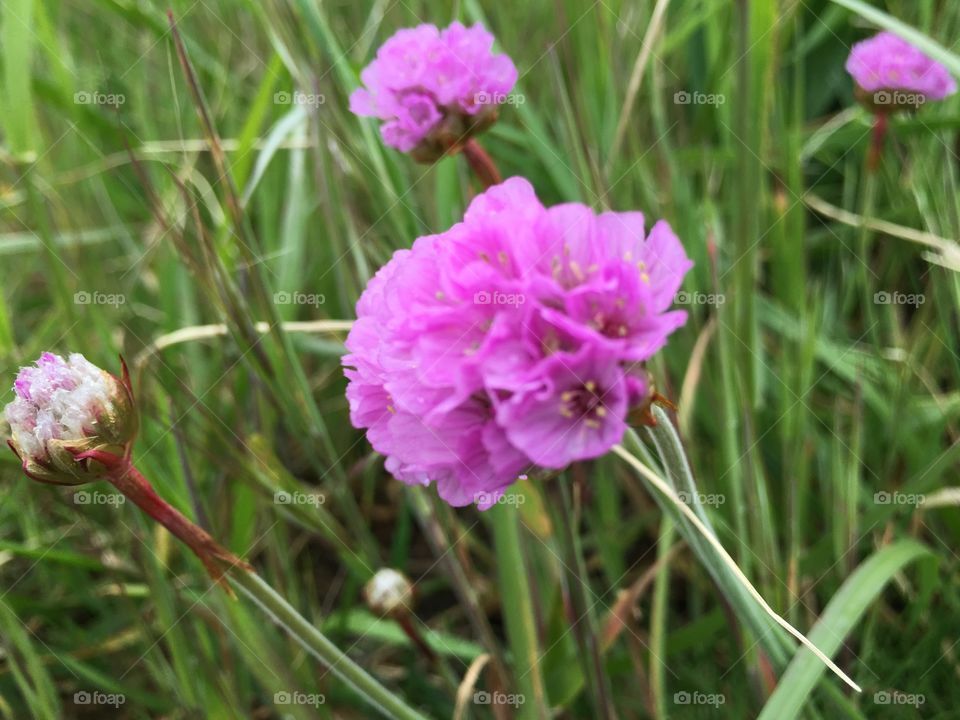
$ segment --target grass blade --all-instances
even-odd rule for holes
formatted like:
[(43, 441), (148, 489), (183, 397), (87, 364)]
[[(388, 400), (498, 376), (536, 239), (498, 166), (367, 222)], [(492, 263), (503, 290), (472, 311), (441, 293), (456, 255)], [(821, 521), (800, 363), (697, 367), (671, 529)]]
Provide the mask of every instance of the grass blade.
[[(878, 551), (862, 564), (846, 580), (827, 605), (821, 617), (809, 634), (810, 640), (831, 656), (840, 649), (844, 640), (885, 586), (902, 568), (914, 561), (930, 555), (929, 549), (913, 540), (901, 540)], [(799, 716), (816, 684), (822, 676), (825, 668), (807, 649), (802, 649), (792, 661), (764, 708), (758, 720), (790, 720)]]

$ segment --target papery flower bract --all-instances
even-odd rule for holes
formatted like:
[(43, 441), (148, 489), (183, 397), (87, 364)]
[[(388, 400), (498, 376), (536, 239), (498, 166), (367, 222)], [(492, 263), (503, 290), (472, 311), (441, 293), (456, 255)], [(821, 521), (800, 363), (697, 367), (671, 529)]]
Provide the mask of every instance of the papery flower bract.
[(496, 119), (497, 105), (503, 103), (517, 80), (517, 70), (508, 56), (492, 54), (493, 36), (479, 24), (468, 27), (455, 22), (443, 30), (428, 24), (398, 31), (381, 46), (375, 59), (360, 73), (363, 86), (354, 91), (350, 98), (350, 109), (354, 114), (382, 119), (381, 133), (386, 144), (404, 152), (411, 152), (417, 161), (432, 162), (490, 125)]
[(846, 69), (855, 80), (858, 90), (858, 98), (873, 110), (879, 112), (888, 111), (905, 107), (915, 107), (929, 100), (940, 100), (956, 92), (956, 82), (945, 67), (905, 40), (890, 32), (880, 32), (874, 36), (855, 44), (846, 63)]
[(100, 478), (102, 470), (96, 462), (75, 460), (76, 453), (99, 450), (122, 456), (126, 454), (136, 435), (137, 423), (132, 393), (125, 365), (122, 380), (95, 366), (77, 352), (66, 358), (48, 352), (42, 354), (34, 366), (21, 368), (14, 385), (16, 398), (5, 407), (4, 415), (11, 428), (10, 446), (20, 458), (25, 472), (36, 480), (60, 484), (79, 484)]
[(357, 304), (357, 319), (346, 342), (350, 354), (344, 358), (352, 423), (367, 430), (368, 441), (386, 458), (386, 470), (411, 485), (435, 482), (442, 498), (454, 505), (492, 506), (504, 489), (531, 467), (562, 468), (571, 462), (601, 456), (623, 437), (628, 411), (649, 401), (651, 390), (643, 365), (686, 320), (685, 312), (668, 310), (691, 263), (670, 227), (661, 220), (647, 235), (641, 213), (596, 213), (580, 203), (544, 208), (526, 179), (512, 178), (476, 197), (460, 222), (442, 234), (418, 238), (411, 249), (398, 251), (370, 282)]

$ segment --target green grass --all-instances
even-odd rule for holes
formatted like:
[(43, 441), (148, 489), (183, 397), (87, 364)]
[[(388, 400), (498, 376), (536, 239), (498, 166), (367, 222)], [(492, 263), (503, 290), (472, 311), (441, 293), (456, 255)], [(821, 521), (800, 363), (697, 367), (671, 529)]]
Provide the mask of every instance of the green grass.
[[(948, 66), (959, 70), (960, 7), (953, 3), (743, 0), (463, 2), (172, 2), (11, 0), (0, 7), (0, 377), (9, 379), (43, 350), (78, 351), (110, 370), (120, 352), (133, 364), (143, 426), (134, 459), (164, 497), (254, 564), (263, 578), (368, 672), (430, 717), (452, 717), (463, 678), (467, 718), (492, 718), (491, 708), (471, 702), (476, 689), (526, 695), (517, 717), (543, 717), (538, 697), (568, 718), (591, 717), (605, 693), (621, 718), (950, 718), (957, 704), (960, 516), (955, 503), (926, 508), (899, 501), (960, 484), (960, 254), (960, 98), (893, 120), (879, 173), (864, 172), (872, 121), (855, 103), (843, 65), (851, 44), (882, 26), (903, 30)], [(424, 167), (382, 145), (375, 124), (349, 114), (347, 98), (377, 46), (400, 26), (482, 19), (519, 67), (522, 105), (508, 107), (482, 141), (505, 175), (525, 175), (546, 204), (574, 201), (668, 219), (696, 263), (684, 292), (722, 296), (724, 303), (690, 305), (691, 318), (651, 367), (660, 391), (680, 404), (679, 425), (699, 491), (724, 500), (702, 509), (721, 541), (772, 607), (817, 642), (865, 691), (854, 696), (805, 650), (766, 628), (733, 592), (690, 531), (626, 464), (612, 457), (570, 471), (579, 492), (556, 496), (550, 484), (530, 482), (516, 488), (524, 502), (491, 510), (452, 509), (391, 479), (347, 416), (340, 362), (342, 333), (282, 332), (277, 322), (352, 318), (356, 296), (393, 251), (458, 220), (476, 187), (460, 157)], [(116, 717), (367, 717), (364, 702), (250, 605), (213, 588), (199, 563), (128, 504), (76, 505), (72, 490), (36, 485), (22, 476), (12, 454), (0, 453), (0, 718), (103, 718), (105, 707), (75, 703), (75, 692), (123, 695)], [(390, 565), (417, 581), (416, 625), (440, 658), (430, 665), (393, 621), (370, 615), (360, 592), (370, 575)], [(155, 339), (186, 327), (219, 323), (228, 331), (142, 355)], [(324, 493), (321, 507), (276, 504), (277, 490)], [(627, 625), (600, 646), (600, 674), (589, 651), (616, 609)], [(177, 20), (196, 83), (184, 72), (165, 15), (169, 6)], [(324, 694), (323, 705), (277, 705), (275, 693)], [(923, 295), (922, 305), (876, 304), (875, 293)], [(315, 305), (277, 305), (275, 292), (323, 296)], [(678, 704), (679, 693), (723, 697), (723, 706)], [(721, 96), (722, 104), (677, 104), (677, 92)], [(919, 708), (882, 702), (895, 692), (924, 699)], [(309, 107), (278, 102), (278, 92), (313, 95)], [(572, 633), (568, 609), (586, 604), (588, 618)], [(83, 100), (112, 95), (124, 101), (116, 107)], [(77, 303), (77, 292), (94, 294), (99, 304)], [(657, 445), (641, 431), (654, 463)], [(636, 586), (632, 606), (617, 605)]]

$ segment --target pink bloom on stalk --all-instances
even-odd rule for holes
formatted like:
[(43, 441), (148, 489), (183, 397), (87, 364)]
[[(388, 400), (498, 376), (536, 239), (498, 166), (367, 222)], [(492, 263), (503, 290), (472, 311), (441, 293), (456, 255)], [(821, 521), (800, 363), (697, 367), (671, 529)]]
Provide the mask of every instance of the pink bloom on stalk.
[(854, 79), (858, 87), (867, 93), (876, 93), (875, 101), (879, 99), (879, 104), (886, 104), (883, 93), (908, 93), (920, 95), (925, 100), (940, 100), (956, 92), (956, 82), (944, 66), (926, 55), (918, 48), (890, 32), (881, 32), (854, 45), (846, 64), (846, 69)]
[(77, 352), (65, 358), (45, 351), (33, 366), (21, 369), (14, 383), (15, 399), (5, 407), (4, 416), (12, 431), (9, 444), (21, 459), (25, 472), (35, 479), (65, 484), (86, 482), (88, 467), (74, 460), (73, 452), (110, 448), (122, 455), (136, 433), (136, 421), (126, 368), (122, 380), (94, 365)]
[(350, 98), (350, 108), (356, 115), (382, 119), (381, 133), (386, 144), (404, 152), (413, 152), (419, 159), (434, 160), (445, 151), (493, 122), (497, 105), (503, 103), (517, 80), (517, 70), (508, 56), (492, 54), (493, 36), (479, 24), (469, 27), (456, 22), (443, 30), (428, 24), (398, 31), (381, 46), (374, 61), (361, 72), (363, 86), (354, 91)]
[(344, 360), (352, 422), (386, 458), (386, 467), (395, 477), (409, 484), (437, 484), (441, 496), (451, 504), (489, 507), (518, 476), (535, 467), (561, 469), (571, 462), (601, 456), (622, 438), (629, 409), (648, 402), (651, 391), (643, 365), (685, 321), (686, 313), (669, 309), (691, 263), (669, 225), (661, 221), (647, 234), (641, 213), (595, 213), (583, 204), (543, 207), (527, 180), (514, 177), (476, 197), (460, 222), (442, 234), (418, 238), (410, 250), (399, 250), (371, 281), (357, 304), (358, 318), (346, 342), (349, 354)]

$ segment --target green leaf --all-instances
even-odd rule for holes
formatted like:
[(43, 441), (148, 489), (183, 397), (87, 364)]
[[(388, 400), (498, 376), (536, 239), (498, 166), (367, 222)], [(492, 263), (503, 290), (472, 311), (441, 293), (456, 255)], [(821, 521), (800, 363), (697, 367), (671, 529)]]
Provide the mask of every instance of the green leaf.
[[(809, 639), (828, 655), (832, 656), (839, 650), (844, 640), (891, 578), (909, 563), (931, 554), (928, 548), (912, 540), (903, 540), (887, 546), (876, 552), (850, 575), (827, 605), (821, 617), (808, 635)], [(802, 648), (793, 659), (761, 713), (758, 720), (787, 720), (798, 717), (812, 691), (827, 669), (808, 649)]]
[(31, 63), (36, 35), (33, 28), (34, 10), (33, 0), (10, 0), (4, 3), (0, 20), (0, 45), (4, 70), (3, 79), (0, 119), (7, 133), (7, 139), (14, 154), (25, 156), (36, 151), (36, 127), (31, 84), (32, 80)]

